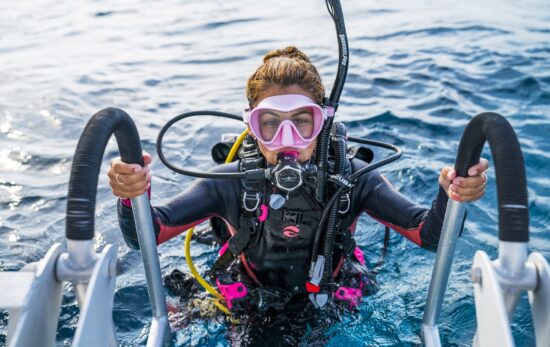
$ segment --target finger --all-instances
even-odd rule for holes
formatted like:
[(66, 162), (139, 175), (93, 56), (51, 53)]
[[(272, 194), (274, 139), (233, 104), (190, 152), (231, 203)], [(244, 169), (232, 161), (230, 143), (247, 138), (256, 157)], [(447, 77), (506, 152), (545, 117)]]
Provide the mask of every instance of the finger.
[(143, 181), (132, 184), (120, 184), (114, 180), (110, 180), (109, 183), (113, 191), (116, 196), (124, 195), (124, 197), (134, 197), (143, 193), (147, 189), (148, 183)]
[(140, 190), (129, 192), (122, 191), (114, 188), (112, 190), (113, 195), (115, 195), (117, 197), (125, 199), (129, 199), (134, 198), (145, 193), (146, 192), (148, 188), (146, 187)]
[(460, 196), (463, 200), (464, 201), (468, 202), (472, 202), (480, 199), (485, 193), (485, 189), (481, 189), (477, 194), (465, 196)]
[(451, 190), (449, 190), (449, 195), (448, 193), (449, 198), (450, 198), (454, 200), (459, 202), (463, 202), (464, 201), (462, 197), (455, 192)]
[(487, 182), (487, 176), (485, 173), (479, 174), (481, 175), (466, 178), (458, 177), (454, 180), (453, 180), (452, 184), (455, 184), (460, 187), (472, 188), (477, 187), (485, 187), (485, 186)]
[(467, 199), (465, 198), (472, 197), (478, 195), (480, 191), (484, 190), (484, 186), (469, 187), (467, 188), (463, 187), (459, 187), (453, 184), (451, 184), (449, 188), (450, 190), (461, 197)]
[(469, 176), (474, 176), (478, 175), (483, 172), (487, 170), (489, 166), (489, 164), (488, 160), (484, 158), (480, 158), (480, 161), (475, 165), (469, 168), (468, 173)]
[(140, 182), (147, 182), (150, 176), (150, 168), (146, 167), (143, 171), (138, 173), (132, 174), (123, 174), (112, 172), (111, 171), (108, 175), (110, 179), (115, 181), (121, 185), (131, 185)]
[(111, 168), (115, 173), (122, 174), (130, 174), (137, 173), (142, 171), (142, 167), (140, 165), (136, 164), (129, 164), (121, 162), (116, 162), (114, 163), (113, 163)]
[(118, 173), (114, 170), (110, 170), (108, 173), (108, 178), (109, 176), (110, 181), (119, 185), (123, 185), (132, 184), (140, 181), (144, 181), (146, 180), (148, 176), (148, 172), (145, 170), (142, 172), (135, 174), (128, 174)]
[(438, 180), (441, 185), (447, 186), (449, 185), (451, 180), (448, 178), (451, 171), (454, 171), (452, 167), (448, 166), (447, 167), (443, 167), (442, 169)]
[(445, 178), (449, 180), (453, 180), (457, 175), (455, 170), (454, 167), (447, 167), (446, 177)]

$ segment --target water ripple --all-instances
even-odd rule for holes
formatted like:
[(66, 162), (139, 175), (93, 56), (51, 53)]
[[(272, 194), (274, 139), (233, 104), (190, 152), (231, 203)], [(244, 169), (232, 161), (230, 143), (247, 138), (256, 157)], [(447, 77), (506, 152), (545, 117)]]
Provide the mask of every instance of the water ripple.
[(470, 32), (478, 35), (481, 33), (486, 33), (496, 35), (501, 35), (510, 34), (510, 32), (502, 29), (495, 28), (477, 25), (470, 25), (472, 26), (454, 27), (435, 27), (418, 29), (402, 30), (387, 34), (372, 36), (362, 36), (358, 38), (361, 40), (384, 40), (412, 36), (426, 36), (431, 37), (435, 36), (439, 37), (451, 35), (461, 35), (465, 32)]
[[(238, 114), (246, 104), (244, 85), (266, 51), (293, 43), (305, 51), (318, 68), (327, 87), (331, 87), (338, 60), (333, 26), (323, 6), (313, 0), (300, 2), (212, 1), (117, 2), (108, 5), (92, 0), (78, 2), (45, 0), (40, 2), (0, 2), (0, 181), (0, 270), (16, 270), (42, 257), (50, 245), (63, 241), (67, 189), (70, 167), (78, 137), (90, 116), (109, 105), (124, 108), (135, 118), (144, 148), (154, 154), (154, 141), (161, 125), (176, 114), (195, 109), (215, 109)], [(429, 205), (437, 190), (437, 179), (441, 166), (452, 164), (463, 127), (472, 116), (486, 110), (503, 113), (519, 135), (527, 168), (532, 236), (529, 247), (550, 258), (550, 193), (547, 173), (550, 169), (550, 78), (548, 4), (541, 0), (493, 4), (473, 1), (402, 2), (377, 0), (373, 2), (343, 2), (351, 54), (349, 71), (337, 118), (345, 122), (350, 134), (394, 143), (404, 150), (403, 158), (382, 170), (398, 189), (420, 204)], [(392, 232), (386, 263), (378, 277), (382, 290), (364, 301), (357, 313), (346, 315), (325, 333), (330, 345), (409, 346), (421, 344), (418, 333), (434, 257)], [(475, 313), (468, 273), (474, 251), (481, 248), (494, 258), (497, 254), (497, 209), (494, 168), (490, 169), (486, 197), (470, 206), (466, 229), (459, 242), (441, 326), (444, 346), (470, 345), (475, 329)], [(119, 236), (115, 206), (104, 172), (111, 158), (117, 155), (116, 144), (111, 140), (106, 151), (97, 197), (96, 246), (114, 242), (119, 248), (120, 274), (117, 280), (114, 318), (121, 345), (144, 345), (151, 318), (139, 252), (129, 251)], [(176, 161), (205, 169), (210, 167), (208, 148), (225, 131), (240, 132), (242, 124), (217, 122), (208, 117), (180, 126), (165, 145)], [(175, 333), (176, 344), (227, 345), (225, 324), (197, 322)], [(178, 193), (192, 180), (170, 173), (154, 160), (153, 201), (160, 201)], [(359, 220), (357, 242), (373, 262), (378, 258), (383, 228), (367, 218)], [(70, 344), (78, 318), (78, 306), (69, 285), (62, 309), (57, 344)], [(184, 269), (181, 238), (176, 238), (160, 247), (162, 270)], [(534, 341), (527, 302), (521, 301), (513, 327), (516, 340), (528, 345)], [(199, 246), (192, 251), (200, 269), (207, 269), (217, 250)], [(0, 346), (5, 342), (7, 317), (0, 315)], [(482, 155), (491, 158), (487, 147)]]

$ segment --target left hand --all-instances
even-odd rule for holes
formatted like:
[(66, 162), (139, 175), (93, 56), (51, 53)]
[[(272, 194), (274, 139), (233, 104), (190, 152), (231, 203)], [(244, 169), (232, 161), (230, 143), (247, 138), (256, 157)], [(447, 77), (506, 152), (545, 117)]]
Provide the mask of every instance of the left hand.
[(472, 202), (481, 198), (485, 193), (485, 189), (487, 181), (487, 176), (485, 173), (489, 166), (489, 161), (481, 157), (479, 163), (469, 168), (468, 172), (469, 178), (458, 177), (453, 167), (444, 167), (441, 171), (439, 178), (439, 183), (445, 190), (448, 196), (455, 201), (464, 202)]

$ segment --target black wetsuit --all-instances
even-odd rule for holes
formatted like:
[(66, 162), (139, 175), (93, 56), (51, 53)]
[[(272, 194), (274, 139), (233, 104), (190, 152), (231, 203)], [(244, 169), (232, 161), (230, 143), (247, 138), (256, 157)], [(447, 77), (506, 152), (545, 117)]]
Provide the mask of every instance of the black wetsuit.
[[(401, 194), (383, 177), (376, 170), (360, 176), (350, 195), (351, 205), (343, 228), (353, 229), (359, 216), (364, 211), (373, 218), (401, 234), (421, 247), (431, 250), (436, 250), (448, 197), (441, 187), (430, 210), (416, 205)], [(156, 238), (159, 244), (210, 218), (215, 217), (222, 219), (230, 230), (238, 230), (242, 223), (241, 190), (241, 180), (229, 179), (198, 179), (187, 189), (169, 202), (152, 208)], [(270, 237), (269, 232), (264, 232), (255, 249), (245, 251), (243, 261), (251, 260), (253, 270), (246, 268), (257, 284), (284, 288), (296, 294), (303, 291), (303, 285), (297, 288), (295, 281), (289, 284), (284, 281), (285, 270), (277, 267), (278, 254), (269, 254), (276, 247), (270, 247), (261, 239)], [(131, 208), (119, 204), (119, 221), (126, 243), (133, 248), (139, 248)], [(238, 162), (218, 166), (211, 171), (215, 172), (238, 172)], [(351, 162), (354, 172), (368, 164), (360, 160), (354, 158)], [(309, 264), (310, 259), (304, 259), (300, 272), (308, 272), (304, 264)], [(304, 207), (305, 212), (312, 207)], [(292, 251), (292, 243), (288, 243), (289, 247)], [(304, 273), (303, 283), (307, 280)], [(289, 289), (290, 285), (297, 290)], [(292, 272), (298, 271), (293, 267)]]
[[(275, 230), (265, 227), (253, 249), (245, 249), (241, 256), (242, 262), (252, 262), (244, 272), (240, 263), (238, 280), (243, 280), (246, 285), (257, 287), (256, 302), (267, 302), (266, 297), (273, 295), (264, 288), (275, 288), (275, 292), (282, 291), (287, 300), (275, 299), (274, 304), (280, 304), (278, 314), (262, 310), (264, 319), (250, 318), (246, 324), (231, 329), (244, 329), (250, 341), (265, 342), (265, 333), (273, 334), (273, 327), (283, 324), (287, 319), (300, 320), (299, 324), (292, 324), (296, 330), (284, 336), (273, 337), (274, 345), (291, 345), (295, 343), (278, 343), (282, 339), (302, 339), (306, 325), (314, 326), (316, 310), (304, 310), (305, 305), (311, 306), (304, 288), (310, 259), (303, 259), (294, 265), (280, 267), (279, 263), (309, 255), (311, 235), (305, 237), (293, 237), (294, 230)], [(430, 209), (418, 206), (401, 194), (376, 170), (359, 177), (350, 194), (350, 207), (341, 229), (353, 230), (360, 215), (365, 212), (376, 220), (396, 231), (423, 248), (434, 251), (437, 247), (448, 197), (441, 187)], [(224, 221), (228, 229), (234, 231), (242, 227), (241, 180), (229, 179), (198, 179), (182, 193), (167, 203), (152, 207), (153, 219), (157, 243), (162, 243), (198, 224), (211, 218), (216, 217)], [(357, 261), (363, 256), (359, 250), (359, 258), (356, 252), (350, 258), (358, 258), (351, 261), (335, 260), (341, 270), (334, 282), (343, 282), (334, 293), (334, 298), (339, 298), (339, 288), (347, 288), (352, 291), (352, 298), (345, 304), (351, 307), (358, 304), (353, 297), (354, 289), (363, 295), (368, 294), (369, 277), (361, 275), (359, 282), (345, 273), (359, 269), (359, 275), (365, 271)], [(139, 248), (131, 207), (118, 203), (119, 220), (125, 241), (132, 248)], [(238, 172), (238, 162), (216, 166), (212, 172)], [(353, 172), (365, 167), (366, 163), (358, 159), (352, 159), (351, 164)], [(296, 314), (284, 315), (279, 312), (287, 312), (291, 304), (299, 308)], [(307, 243), (293, 250), (292, 242), (303, 242)], [(276, 211), (269, 209), (275, 218), (281, 218)], [(306, 205), (301, 208), (306, 214), (311, 207)], [(277, 249), (287, 254), (271, 254)], [(298, 275), (287, 281), (284, 276)], [(273, 243), (274, 236), (280, 240)], [(331, 313), (338, 317), (337, 310)], [(318, 329), (321, 335), (324, 327)], [(248, 304), (240, 307), (250, 308)], [(297, 301), (304, 305), (296, 305)]]
[[(350, 210), (351, 220), (356, 220), (363, 211), (378, 221), (398, 232), (421, 247), (431, 250), (436, 250), (437, 246), (447, 201), (447, 196), (441, 187), (430, 209), (416, 205), (400, 193), (381, 175), (376, 171), (372, 171), (359, 177), (351, 193), (351, 206)], [(156, 238), (158, 244), (162, 243), (192, 227), (212, 217), (222, 218), (230, 226), (238, 230), (241, 211), (241, 183), (239, 179), (197, 179), (189, 188), (167, 203), (152, 208)], [(119, 203), (118, 211), (120, 224), (125, 241), (130, 247), (135, 249), (139, 248), (131, 209)], [(211, 172), (238, 172), (238, 162), (220, 165)], [(362, 161), (355, 159), (352, 163), (353, 172), (367, 165)]]

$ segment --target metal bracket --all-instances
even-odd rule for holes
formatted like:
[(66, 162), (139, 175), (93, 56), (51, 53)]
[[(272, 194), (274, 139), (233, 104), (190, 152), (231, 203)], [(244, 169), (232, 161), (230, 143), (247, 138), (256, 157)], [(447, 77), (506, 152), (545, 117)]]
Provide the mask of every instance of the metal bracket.
[[(10, 316), (8, 327), (8, 337), (7, 346), (12, 347), (41, 346), (55, 346), (55, 341), (63, 291), (63, 284), (56, 279), (56, 263), (64, 247), (58, 243), (51, 247), (44, 258), (34, 265), (23, 268), (20, 272), (10, 273), (3, 272), (0, 278), (4, 284), (9, 286), (14, 293), (8, 297), (14, 299), (9, 302)], [(23, 287), (16, 285), (16, 280), (21, 284), (26, 283)], [(2, 295), (3, 302), (6, 297)], [(11, 279), (6, 278), (8, 275)]]
[(499, 283), (497, 274), (492, 263), (487, 254), (483, 251), (477, 251), (475, 254), (471, 272), (475, 275), (474, 290), (477, 324), (478, 327), (475, 340), (473, 345), (488, 346), (511, 347), (515, 346), (511, 331), (506, 307), (502, 293), (502, 289)]
[(97, 261), (92, 273), (84, 301), (80, 311), (80, 317), (72, 346), (78, 347), (111, 346), (118, 346), (115, 331), (112, 315), (113, 308), (114, 292), (116, 277), (116, 265), (117, 259), (116, 246), (106, 245)]
[(528, 258), (528, 263), (534, 264), (537, 270), (538, 283), (536, 289), (533, 291), (529, 291), (529, 301), (531, 305), (532, 314), (537, 346), (550, 346), (550, 266), (544, 257), (538, 253), (531, 253)]

